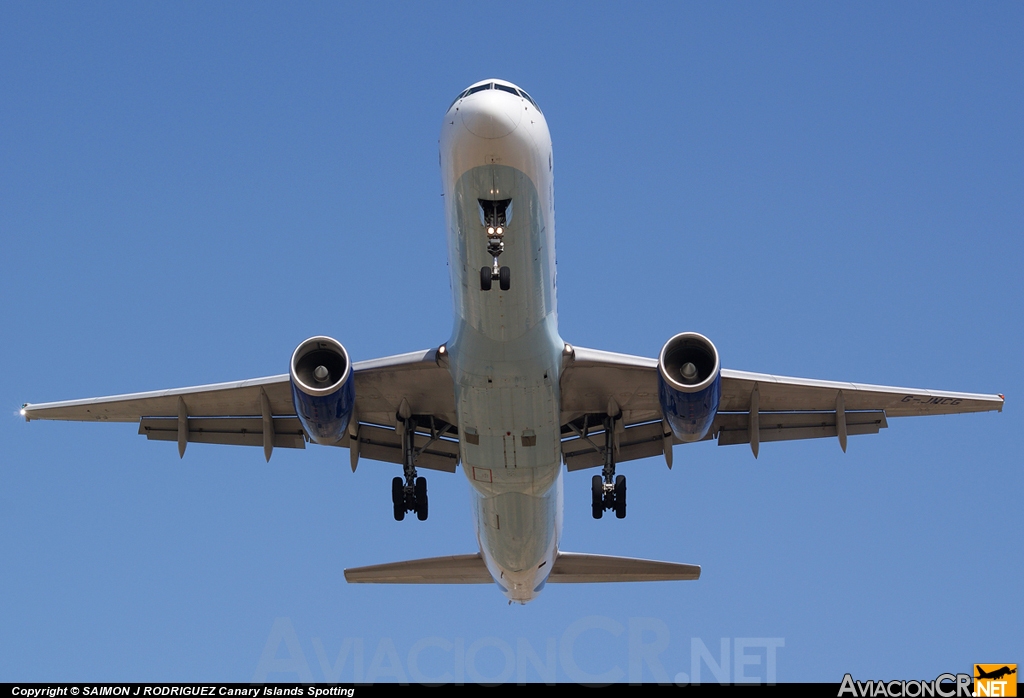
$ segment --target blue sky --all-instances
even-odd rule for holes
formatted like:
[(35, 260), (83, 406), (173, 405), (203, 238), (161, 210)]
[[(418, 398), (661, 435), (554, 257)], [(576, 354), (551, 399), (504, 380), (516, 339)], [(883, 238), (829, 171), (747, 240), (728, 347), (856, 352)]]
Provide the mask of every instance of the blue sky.
[[(299, 678), (302, 664), (314, 679), (465, 678), (543, 678), (530, 657), (550, 658), (558, 679), (688, 679), (703, 647), (721, 663), (721, 638), (748, 677), (767, 678), (769, 651), (742, 638), (772, 638), (779, 681), (926, 678), (981, 662), (1023, 662), (1020, 519), (1011, 513), (1021, 494), (1024, 129), (1024, 10), (1020, 4), (514, 4), (2, 4), (0, 8), (0, 361), (0, 399), (10, 414), (0, 428), (0, 680), (234, 680)], [(452, 328), (436, 146), (443, 112), (459, 90), (484, 77), (506, 77), (528, 90), (545, 110), (554, 141), (561, 334), (572, 344), (652, 356), (676, 331), (699, 330), (716, 343), (728, 368), (829, 379), (1007, 394), (1004, 413), (892, 421), (878, 436), (853, 437), (845, 456), (833, 440), (764, 445), (756, 462), (746, 447), (679, 446), (672, 472), (658, 459), (629, 463), (630, 517), (590, 519), (588, 472), (567, 475), (564, 549), (701, 563), (701, 581), (675, 584), (552, 586), (527, 607), (508, 606), (496, 587), (348, 586), (344, 567), (476, 550), (464, 475), (430, 474), (431, 519), (394, 522), (388, 497), (395, 466), (364, 461), (353, 476), (344, 450), (277, 451), (268, 466), (260, 449), (192, 445), (180, 462), (173, 444), (149, 443), (130, 425), (23, 422), (15, 416), (20, 404), (283, 374), (293, 347), (315, 333), (337, 337), (357, 360), (439, 345)]]

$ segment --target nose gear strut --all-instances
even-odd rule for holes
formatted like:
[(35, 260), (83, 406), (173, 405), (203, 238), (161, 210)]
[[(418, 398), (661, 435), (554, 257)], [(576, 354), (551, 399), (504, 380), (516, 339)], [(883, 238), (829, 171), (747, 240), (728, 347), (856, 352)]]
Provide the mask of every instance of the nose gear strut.
[(481, 290), (486, 291), (490, 290), (493, 280), (498, 280), (500, 289), (506, 291), (510, 289), (510, 268), (499, 265), (498, 259), (504, 250), (504, 233), (511, 215), (511, 199), (497, 200), (493, 201), (480, 199), (478, 202), (480, 206), (487, 239), (487, 251), (492, 257), (492, 266), (481, 267)]

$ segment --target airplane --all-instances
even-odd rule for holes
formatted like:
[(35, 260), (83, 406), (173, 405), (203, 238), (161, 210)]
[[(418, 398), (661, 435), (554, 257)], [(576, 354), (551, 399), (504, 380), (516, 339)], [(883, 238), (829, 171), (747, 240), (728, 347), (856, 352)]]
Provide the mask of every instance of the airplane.
[(511, 602), (528, 603), (549, 583), (697, 580), (702, 569), (697, 565), (561, 551), (564, 472), (592, 468), (592, 517), (626, 517), (626, 478), (615, 470), (619, 463), (662, 455), (671, 469), (674, 446), (712, 439), (720, 445), (749, 444), (756, 459), (762, 442), (835, 437), (845, 452), (848, 436), (878, 433), (894, 417), (1003, 410), (1004, 395), (971, 394), (796, 378), (725, 369), (713, 341), (696, 332), (682, 332), (668, 339), (655, 359), (573, 346), (560, 337), (557, 324), (552, 142), (545, 117), (533, 97), (510, 81), (490, 79), (472, 84), (455, 98), (444, 117), (439, 143), (455, 326), (447, 343), (421, 351), (353, 363), (343, 344), (325, 335), (303, 340), (291, 355), (289, 373), (234, 382), (87, 399), (23, 405), (24, 419), (136, 422), (147, 439), (177, 442), (180, 457), (190, 442), (261, 446), (268, 462), (274, 448), (305, 448), (307, 443), (348, 448), (353, 473), (360, 458), (402, 465), (402, 475), (392, 481), (392, 504), (396, 521), (412, 511), (420, 521), (428, 518), (427, 485), (420, 468), (454, 473), (459, 465), (471, 485), (478, 553), (346, 569), (349, 583), (495, 583)]
[(1016, 668), (1011, 669), (1009, 666), (1004, 666), (990, 672), (986, 672), (976, 665), (976, 670), (977, 674), (974, 678), (979, 679), (990, 679), (997, 680), (1009, 675), (1016, 673)]

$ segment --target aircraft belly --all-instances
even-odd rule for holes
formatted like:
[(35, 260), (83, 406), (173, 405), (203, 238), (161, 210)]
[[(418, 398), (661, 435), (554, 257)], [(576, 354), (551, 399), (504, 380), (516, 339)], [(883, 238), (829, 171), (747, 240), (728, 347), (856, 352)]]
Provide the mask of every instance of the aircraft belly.
[(459, 420), (467, 434), (462, 443), (462, 462), (474, 485), (483, 492), (489, 492), (490, 483), (502, 480), (502, 487), (516, 486), (533, 494), (542, 494), (552, 484), (549, 477), (534, 478), (532, 471), (560, 465), (560, 441), (555, 397), (552, 390), (544, 387), (513, 387), (483, 388), (462, 385), (458, 395)]
[(534, 597), (550, 573), (557, 550), (561, 530), (559, 513), (562, 496), (560, 471), (556, 468), (554, 474), (555, 485), (543, 496), (535, 496), (518, 492), (508, 492), (491, 496), (475, 495), (476, 505), (478, 540), (483, 557), (493, 578), (512, 600), (526, 602)]
[[(558, 401), (557, 364), (560, 352), (544, 331), (533, 335), (544, 342), (547, 348), (532, 359), (515, 362), (492, 361), (481, 356), (452, 358), (454, 366), (464, 369), (456, 374), (456, 396), (460, 427), (463, 470), (474, 489), (477, 531), (481, 552), (494, 579), (512, 600), (526, 601), (533, 597), (551, 570), (561, 531), (561, 463)], [(466, 371), (466, 367), (490, 369), (482, 374)]]
[[(449, 244), (453, 299), (457, 322), (465, 323), (483, 336), (499, 342), (511, 341), (521, 336), (554, 312), (554, 254), (551, 243), (550, 207), (543, 201), (535, 184), (526, 173), (504, 165), (487, 165), (474, 168), (463, 174), (455, 185), (455, 193), (449, 202)], [(504, 292), (495, 281), (490, 291), (482, 291), (480, 285), (480, 268), (492, 266), (493, 258), (487, 249), (488, 241), (481, 219), (479, 199), (511, 199), (510, 217), (505, 228), (503, 252), (498, 257), (499, 266), (508, 267), (511, 273), (511, 288)]]
[[(548, 576), (556, 556), (561, 529), (562, 484), (559, 382), (564, 344), (557, 332), (550, 149), (546, 128), (540, 146), (525, 129), (504, 139), (484, 140), (454, 130), (442, 146), (449, 256), (455, 325), (447, 347), (454, 386), (463, 470), (472, 486), (478, 541), (489, 572), (510, 599), (524, 602), (534, 597)], [(503, 291), (496, 279), (486, 291), (481, 288), (481, 267), (493, 267), (480, 200), (493, 201), (510, 199), (498, 265), (510, 269), (511, 286)]]

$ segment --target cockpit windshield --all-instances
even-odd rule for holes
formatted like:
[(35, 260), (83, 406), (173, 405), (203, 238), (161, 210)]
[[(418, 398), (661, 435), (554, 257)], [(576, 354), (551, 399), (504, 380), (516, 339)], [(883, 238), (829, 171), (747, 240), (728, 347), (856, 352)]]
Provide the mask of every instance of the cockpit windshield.
[(520, 89), (518, 90), (519, 94), (529, 102), (532, 106), (538, 110), (536, 111), (543, 113), (542, 111), (535, 101), (524, 91)]
[(520, 97), (527, 100), (537, 111), (542, 113), (536, 102), (523, 90), (507, 85), (491, 82), (477, 85), (467, 89), (458, 95), (449, 106), (449, 110), (460, 100), (471, 95), (484, 90), (497, 89)]

